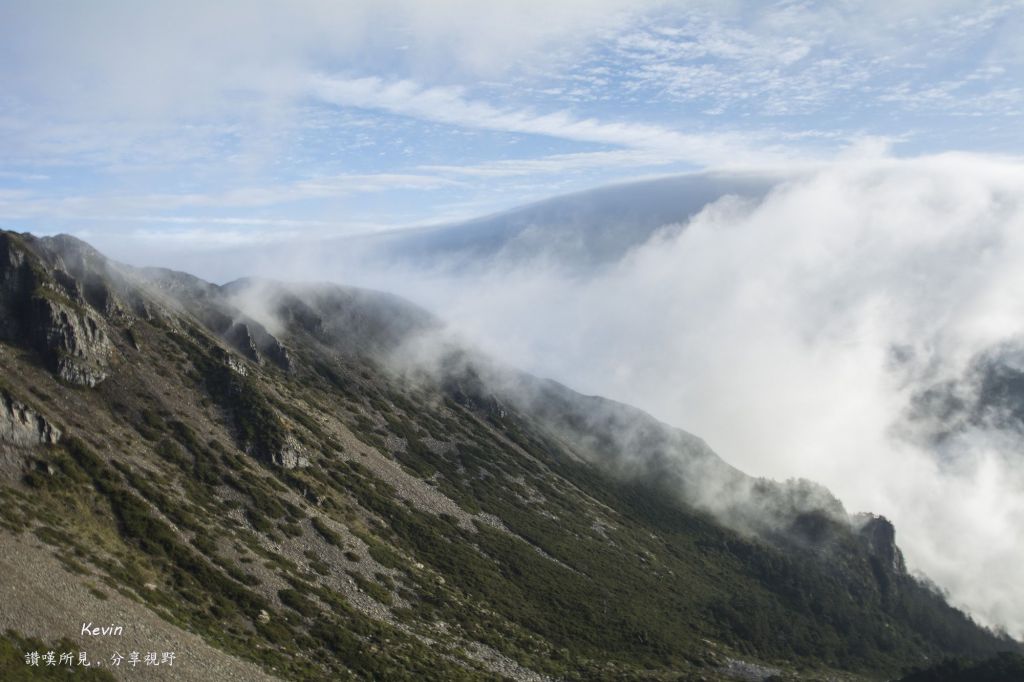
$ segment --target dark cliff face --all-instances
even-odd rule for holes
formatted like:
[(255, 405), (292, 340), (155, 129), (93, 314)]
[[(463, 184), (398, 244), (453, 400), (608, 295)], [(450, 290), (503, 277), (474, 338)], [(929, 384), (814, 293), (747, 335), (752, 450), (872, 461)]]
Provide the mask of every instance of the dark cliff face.
[(899, 591), (903, 585), (910, 583), (902, 553), (895, 542), (895, 527), (884, 517), (867, 514), (860, 514), (855, 519), (855, 523), (861, 524), (857, 530), (858, 538), (866, 551), (870, 567), (878, 586), (881, 597), (888, 604), (897, 603), (900, 597)]
[[(68, 267), (58, 253), (49, 249), (46, 244), (34, 238), (5, 233), (0, 235), (0, 311), (4, 320), (0, 325), (0, 338), (32, 350), (63, 379), (74, 384), (94, 386), (106, 378), (112, 357), (104, 318), (88, 305), (81, 282), (70, 274)], [(104, 298), (104, 310), (112, 310), (113, 304)]]
[[(61, 579), (86, 595), (97, 584), (116, 586), (141, 607), (285, 679), (538, 679), (534, 674), (571, 679), (718, 678), (745, 660), (793, 676), (825, 677), (840, 669), (881, 676), (946, 653), (977, 655), (1018, 645), (981, 629), (906, 572), (891, 523), (877, 516), (849, 517), (839, 501), (814, 482), (753, 479), (727, 464), (695, 436), (658, 422), (639, 410), (514, 371), (448, 342), (434, 343), (442, 325), (427, 313), (386, 294), (342, 287), (245, 280), (218, 287), (182, 273), (118, 266), (77, 240), (0, 233), (0, 538), (31, 552), (28, 536), (41, 538), (70, 569)], [(24, 608), (67, 608), (47, 601)]]
[(57, 444), (61, 436), (61, 431), (48, 422), (39, 412), (30, 406), (14, 398), (0, 387), (0, 445), (6, 445), (25, 448), (37, 445), (48, 446)]
[(859, 516), (858, 520), (864, 520), (858, 531), (859, 535), (865, 543), (870, 555), (878, 560), (883, 568), (888, 572), (901, 576), (907, 572), (902, 554), (895, 542), (895, 527), (884, 517), (864, 514)]

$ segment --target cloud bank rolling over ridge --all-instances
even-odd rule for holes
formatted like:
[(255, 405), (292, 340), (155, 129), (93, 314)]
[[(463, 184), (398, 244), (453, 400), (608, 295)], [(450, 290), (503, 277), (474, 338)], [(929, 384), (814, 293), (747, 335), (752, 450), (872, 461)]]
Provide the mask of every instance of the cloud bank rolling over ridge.
[(1024, 441), (1015, 429), (970, 428), (936, 447), (913, 436), (924, 425), (911, 413), (915, 396), (946, 380), (960, 381), (977, 355), (1024, 338), (1024, 170), (1019, 161), (955, 154), (908, 160), (882, 158), (841, 161), (781, 182), (762, 200), (723, 195), (683, 226), (667, 226), (613, 264), (582, 275), (541, 251), (531, 260), (497, 258), (491, 269), (470, 272), (403, 267), (348, 273), (350, 280), (397, 291), (439, 312), (467, 339), (503, 360), (590, 392), (628, 402), (701, 436), (727, 460), (749, 473), (780, 478), (800, 476), (824, 482), (854, 511), (871, 510), (893, 518), (912, 568), (923, 571), (984, 622), (1024, 634), (1024, 594), (1016, 575), (1024, 554), (1017, 530), (1024, 521)]
[[(324, 279), (394, 291), (440, 314), (459, 336), (498, 359), (581, 390), (634, 404), (705, 439), (725, 459), (748, 473), (776, 478), (805, 477), (826, 484), (852, 511), (875, 511), (894, 520), (911, 568), (923, 572), (977, 618), (1020, 637), (1024, 631), (1024, 594), (1016, 575), (1024, 554), (1017, 530), (1024, 521), (1024, 436), (1018, 429), (971, 425), (936, 444), (919, 434), (944, 428), (939, 415), (915, 413), (916, 400), (927, 390), (952, 380), (966, 399), (982, 389), (965, 378), (979, 356), (1024, 343), (1024, 167), (1021, 160), (963, 153), (909, 159), (866, 153), (800, 171), (740, 175), (724, 173), (643, 182), (574, 195), (462, 225), (405, 232), (362, 240), (342, 239), (179, 254), (179, 266), (194, 265), (204, 276), (255, 274), (301, 280)], [(659, 222), (674, 211), (680, 222)], [(591, 240), (606, 247), (597, 258)]]

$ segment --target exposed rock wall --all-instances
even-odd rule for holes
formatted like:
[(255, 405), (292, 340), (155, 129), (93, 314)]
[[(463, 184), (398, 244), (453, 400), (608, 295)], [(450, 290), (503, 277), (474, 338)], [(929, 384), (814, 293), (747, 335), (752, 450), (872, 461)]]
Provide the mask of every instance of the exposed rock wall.
[(102, 321), (88, 313), (59, 302), (42, 297), (36, 297), (31, 301), (29, 320), (29, 337), (54, 371), (63, 379), (71, 383), (93, 387), (105, 379), (109, 373), (109, 361), (112, 348)]
[(52, 263), (45, 262), (19, 237), (6, 233), (0, 235), (0, 339), (36, 351), (56, 374), (70, 383), (93, 387), (108, 376), (112, 348), (102, 315), (91, 309), (85, 300), (79, 282), (66, 271), (59, 257), (52, 258)]
[(886, 517), (869, 514), (858, 514), (854, 521), (861, 523), (858, 532), (862, 541), (866, 546), (870, 555), (878, 560), (879, 564), (887, 571), (897, 575), (902, 575), (906, 573), (906, 568), (903, 556), (895, 541), (895, 530), (893, 525)]
[(298, 441), (289, 436), (279, 451), (271, 454), (271, 459), (272, 463), (286, 469), (302, 468), (309, 465), (309, 460), (307, 451)]
[(5, 392), (0, 391), (0, 443), (21, 447), (31, 447), (37, 445), (52, 445), (57, 443), (61, 436), (61, 431), (48, 422), (44, 417), (30, 407), (15, 399)]

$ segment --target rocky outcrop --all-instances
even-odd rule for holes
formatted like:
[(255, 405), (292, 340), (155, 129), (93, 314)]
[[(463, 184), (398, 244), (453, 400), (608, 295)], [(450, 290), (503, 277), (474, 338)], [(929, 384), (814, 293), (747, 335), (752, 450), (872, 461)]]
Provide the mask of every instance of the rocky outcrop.
[(883, 602), (891, 602), (899, 596), (907, 574), (903, 556), (895, 541), (895, 530), (893, 524), (884, 517), (868, 513), (855, 515), (853, 521), (857, 532), (857, 536), (866, 552), (869, 565), (877, 583)]
[(28, 324), (29, 337), (58, 376), (68, 382), (79, 385), (94, 387), (109, 375), (109, 363), (112, 347), (101, 321), (84, 311), (44, 297), (35, 297), (31, 303)]
[(59, 267), (54, 271), (72, 282), (77, 294), (74, 299), (84, 302), (104, 316), (110, 318), (131, 318), (127, 306), (123, 304), (114, 288), (123, 288), (123, 278), (104, 256), (86, 243), (67, 235), (59, 235), (41, 239), (40, 243), (59, 260)]
[(262, 351), (265, 357), (283, 370), (288, 371), (292, 371), (294, 367), (292, 356), (284, 345), (279, 342), (277, 338), (267, 333), (267, 337), (262, 346)]
[(895, 541), (895, 530), (893, 525), (886, 517), (869, 514), (858, 514), (855, 518), (855, 523), (859, 524), (858, 533), (859, 537), (866, 547), (870, 556), (875, 559), (882, 569), (894, 574), (901, 575), (907, 572), (903, 556)]
[(233, 323), (226, 331), (222, 333), (222, 338), (233, 348), (244, 357), (256, 363), (260, 363), (262, 358), (256, 343), (251, 334), (248, 326), (243, 323)]
[(224, 289), (204, 282), (186, 274), (158, 268), (145, 268), (136, 272), (161, 295), (167, 297), (197, 318), (204, 327), (215, 335), (240, 356), (253, 363), (260, 365), (269, 362), (286, 371), (291, 371), (293, 367), (291, 356), (283, 344), (259, 322), (246, 314), (234, 305), (234, 300), (225, 293)]
[(0, 232), (0, 340), (13, 340), (21, 334), (27, 300), (25, 294), (33, 288), (35, 279), (28, 252), (22, 248), (14, 236)]
[(21, 447), (30, 447), (38, 445), (52, 445), (57, 443), (61, 437), (61, 431), (48, 422), (44, 417), (27, 405), (17, 400), (4, 391), (0, 391), (0, 443)]
[(309, 465), (309, 461), (306, 449), (292, 437), (288, 437), (283, 446), (277, 452), (272, 454), (271, 459), (274, 465), (287, 469), (302, 468)]
[(225, 331), (220, 332), (221, 337), (233, 348), (243, 356), (252, 361), (262, 365), (265, 359), (287, 372), (292, 368), (292, 360), (287, 350), (276, 337), (271, 334), (259, 323), (247, 318), (243, 318), (239, 321), (233, 321)]
[(44, 261), (25, 239), (12, 233), (0, 233), (0, 340), (36, 351), (53, 372), (69, 383), (93, 387), (107, 377), (112, 349), (102, 316), (89, 308), (78, 280), (67, 272), (59, 256), (47, 253), (48, 260)]

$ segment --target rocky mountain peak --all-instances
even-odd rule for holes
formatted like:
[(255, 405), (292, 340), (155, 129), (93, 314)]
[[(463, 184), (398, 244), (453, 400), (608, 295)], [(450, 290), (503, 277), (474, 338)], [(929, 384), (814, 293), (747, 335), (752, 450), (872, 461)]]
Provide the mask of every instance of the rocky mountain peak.
[(903, 556), (895, 541), (895, 529), (892, 523), (885, 517), (868, 513), (862, 513), (855, 516), (859, 536), (865, 544), (871, 556), (875, 558), (884, 569), (895, 575), (903, 575), (907, 572)]

